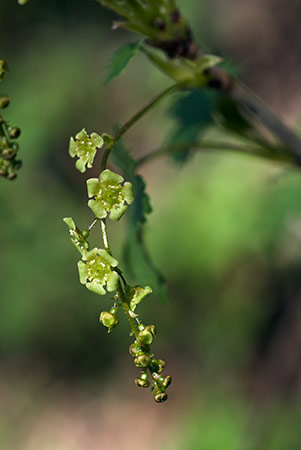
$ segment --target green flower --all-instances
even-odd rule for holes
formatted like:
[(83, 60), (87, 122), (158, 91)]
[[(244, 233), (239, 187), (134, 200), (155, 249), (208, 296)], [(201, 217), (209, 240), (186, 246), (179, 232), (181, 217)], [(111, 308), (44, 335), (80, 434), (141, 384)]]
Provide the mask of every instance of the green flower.
[(148, 294), (152, 293), (152, 289), (148, 286), (147, 285), (144, 289), (140, 286), (132, 287), (127, 285), (125, 289), (126, 289), (126, 293), (129, 303), (130, 309), (133, 313), (135, 311), (136, 307)]
[(85, 173), (86, 167), (91, 168), (94, 160), (97, 149), (102, 147), (104, 143), (103, 138), (96, 133), (92, 133), (89, 138), (89, 136), (84, 128), (80, 132), (75, 135), (75, 140), (71, 136), (69, 146), (69, 153), (72, 158), (76, 156), (79, 158), (76, 162), (76, 167), (80, 172)]
[(67, 225), (69, 227), (69, 231), (71, 239), (71, 240), (76, 247), (80, 252), (82, 255), (85, 251), (89, 250), (89, 244), (86, 239), (87, 238), (89, 233), (86, 231), (81, 231), (75, 224), (72, 218), (70, 217), (68, 218), (64, 218), (63, 220)]
[(115, 328), (118, 324), (119, 322), (117, 316), (116, 318), (116, 314), (112, 313), (112, 309), (111, 311), (103, 311), (100, 315), (99, 321), (106, 327), (108, 328), (108, 333), (110, 333), (114, 327)]
[(129, 181), (122, 184), (124, 181), (123, 177), (106, 169), (100, 174), (99, 179), (93, 178), (87, 180), (87, 185), (89, 200), (88, 205), (97, 218), (105, 218), (109, 212), (109, 218), (116, 221), (120, 219), (127, 209), (127, 208), (134, 200), (132, 189), (132, 185)]
[(94, 249), (84, 254), (81, 261), (78, 262), (78, 266), (80, 281), (83, 284), (91, 291), (100, 295), (105, 295), (106, 293), (104, 286), (106, 285), (107, 291), (111, 292), (116, 290), (119, 278), (117, 273), (110, 268), (117, 267), (118, 261), (112, 257), (109, 253), (102, 249), (94, 248)]

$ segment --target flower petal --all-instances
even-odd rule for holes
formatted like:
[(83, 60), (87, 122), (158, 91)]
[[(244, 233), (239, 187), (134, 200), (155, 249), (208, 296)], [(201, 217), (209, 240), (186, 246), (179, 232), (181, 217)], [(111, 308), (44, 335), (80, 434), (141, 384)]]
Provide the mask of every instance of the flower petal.
[(80, 261), (78, 263), (78, 267), (80, 282), (82, 284), (86, 284), (87, 278), (87, 271), (86, 264), (84, 262)]
[(71, 230), (75, 230), (76, 228), (75, 224), (72, 218), (70, 217), (66, 217), (68, 218), (64, 218), (63, 220)]
[(76, 153), (76, 149), (77, 145), (74, 139), (72, 138), (74, 137), (71, 137), (69, 143), (69, 153), (72, 158), (75, 157)]
[(87, 132), (86, 131), (84, 127), (82, 130), (75, 135), (75, 138), (79, 140), (83, 140), (87, 138), (88, 136)]
[(118, 261), (110, 255), (107, 251), (103, 249), (99, 249), (98, 252), (99, 256), (101, 256), (110, 266), (115, 267), (118, 265)]
[(82, 173), (84, 173), (86, 169), (86, 160), (82, 159), (84, 158), (80, 158), (76, 161), (75, 165), (77, 170), (78, 170)]
[(123, 188), (123, 192), (125, 199), (125, 200), (129, 206), (132, 202), (133, 204), (134, 198), (132, 186), (132, 183), (128, 182), (125, 182)]
[(124, 178), (120, 175), (109, 170), (110, 169), (105, 169), (105, 170), (101, 172), (99, 179), (101, 181), (108, 181), (112, 183), (113, 184), (118, 184), (123, 182), (124, 180)]
[(93, 132), (90, 137), (93, 143), (97, 148), (101, 148), (103, 146), (104, 142), (103, 138), (97, 134), (98, 133)]
[(112, 207), (111, 213), (110, 211), (109, 217), (111, 220), (118, 221), (122, 216), (124, 214), (128, 207), (128, 206), (124, 204), (117, 207), (113, 208)]
[(101, 284), (94, 281), (86, 283), (86, 286), (89, 290), (99, 295), (105, 295), (106, 293), (105, 289), (104, 288)]
[(94, 196), (98, 194), (100, 189), (100, 184), (98, 179), (96, 178), (91, 178), (87, 180), (87, 189), (89, 198)]
[(88, 203), (89, 208), (91, 209), (97, 218), (105, 218), (107, 215), (107, 213), (101, 204), (101, 202), (93, 199), (90, 199)]
[(110, 292), (115, 291), (117, 288), (119, 278), (118, 274), (114, 271), (113, 270), (109, 277), (107, 281), (107, 290)]

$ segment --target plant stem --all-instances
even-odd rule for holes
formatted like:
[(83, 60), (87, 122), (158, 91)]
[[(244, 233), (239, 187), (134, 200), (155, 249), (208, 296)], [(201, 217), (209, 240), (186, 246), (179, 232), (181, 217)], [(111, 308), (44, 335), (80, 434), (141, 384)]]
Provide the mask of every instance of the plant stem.
[(106, 251), (111, 255), (112, 255), (109, 243), (107, 230), (106, 223), (105, 219), (101, 219), (100, 222), (101, 231), (103, 244)]
[(107, 162), (109, 155), (115, 144), (132, 126), (148, 112), (158, 103), (166, 96), (171, 93), (182, 85), (180, 83), (176, 83), (164, 90), (156, 96), (148, 103), (141, 109), (130, 118), (117, 132), (114, 137), (113, 143), (110, 145), (108, 145), (103, 154), (100, 167), (101, 172), (106, 169)]
[[(117, 288), (117, 292), (122, 305), (122, 307), (130, 325), (131, 331), (136, 338), (138, 335), (138, 331), (134, 320), (130, 313), (130, 308), (127, 300), (121, 283), (120, 278), (119, 279)], [(100, 221), (101, 233), (104, 247), (107, 252), (111, 255), (112, 255), (110, 247), (109, 242), (106, 223), (105, 219), (101, 219)], [(119, 273), (119, 277), (121, 276)]]
[(246, 146), (235, 144), (226, 144), (217, 142), (207, 141), (193, 141), (170, 146), (157, 149), (147, 154), (142, 157), (137, 161), (137, 165), (140, 166), (150, 161), (159, 157), (175, 154), (186, 149), (212, 150), (231, 151), (240, 153), (249, 154), (273, 160), (284, 162), (291, 162), (292, 159), (290, 155), (279, 154), (275, 154), (270, 150), (263, 148)]

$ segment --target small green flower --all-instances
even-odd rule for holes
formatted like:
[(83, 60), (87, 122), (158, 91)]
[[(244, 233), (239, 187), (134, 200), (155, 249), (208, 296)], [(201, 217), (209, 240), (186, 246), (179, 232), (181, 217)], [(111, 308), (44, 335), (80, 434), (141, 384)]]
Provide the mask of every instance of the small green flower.
[(86, 239), (88, 232), (86, 231), (81, 231), (75, 224), (72, 218), (68, 217), (69, 218), (64, 218), (63, 220), (67, 225), (69, 227), (69, 231), (71, 239), (71, 240), (76, 247), (80, 252), (82, 255), (85, 251), (89, 250), (89, 244)]
[(124, 181), (123, 177), (107, 169), (100, 174), (99, 179), (93, 178), (87, 180), (87, 185), (89, 200), (88, 205), (97, 218), (105, 218), (109, 213), (109, 218), (116, 221), (120, 219), (127, 209), (127, 208), (134, 200), (132, 188), (132, 184), (130, 182), (126, 182), (122, 185)]
[(152, 289), (148, 286), (144, 288), (140, 287), (142, 286), (138, 286), (132, 287), (127, 285), (126, 288), (126, 293), (131, 311), (134, 312), (136, 308), (136, 307), (145, 297), (151, 293), (152, 293)]
[(91, 168), (98, 148), (102, 147), (104, 143), (103, 138), (96, 133), (93, 133), (89, 136), (84, 128), (80, 132), (75, 135), (75, 140), (71, 136), (69, 146), (69, 153), (72, 158), (76, 156), (79, 158), (76, 162), (75, 166), (80, 172), (85, 173), (86, 167)]
[(111, 309), (111, 311), (103, 311), (100, 315), (99, 321), (106, 327), (108, 328), (108, 333), (110, 333), (114, 327), (115, 328), (118, 324), (119, 322), (117, 316), (116, 318), (116, 314), (113, 314)]
[(106, 291), (104, 287), (105, 285), (108, 292), (116, 291), (119, 277), (117, 273), (110, 268), (118, 266), (118, 261), (112, 257), (109, 253), (102, 249), (95, 248), (84, 254), (81, 261), (78, 262), (78, 266), (80, 281), (83, 284), (91, 291), (100, 295), (105, 295)]

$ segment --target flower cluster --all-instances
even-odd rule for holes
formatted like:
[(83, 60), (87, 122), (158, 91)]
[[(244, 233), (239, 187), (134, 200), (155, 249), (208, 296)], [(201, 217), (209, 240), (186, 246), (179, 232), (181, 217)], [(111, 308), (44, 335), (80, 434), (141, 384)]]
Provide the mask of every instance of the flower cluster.
[(75, 165), (78, 170), (83, 173), (86, 169), (86, 167), (91, 168), (93, 164), (96, 153), (98, 147), (99, 149), (103, 146), (104, 142), (103, 138), (96, 133), (93, 133), (89, 136), (84, 128), (78, 133), (76, 135), (74, 140), (72, 136), (70, 139), (69, 148), (69, 153), (72, 158), (79, 157)]
[(109, 218), (116, 221), (120, 219), (130, 205), (134, 200), (131, 182), (124, 182), (123, 177), (107, 169), (102, 171), (98, 179), (94, 178), (87, 180), (87, 185), (88, 195), (90, 199), (88, 205), (97, 218), (104, 218), (109, 214)]
[(150, 345), (155, 337), (155, 326), (153, 325), (144, 326), (143, 324), (138, 325), (139, 332), (136, 339), (129, 349), (130, 354), (134, 357), (134, 362), (137, 368), (141, 368), (142, 373), (135, 381), (136, 385), (140, 387), (147, 388), (150, 386), (149, 376), (147, 371), (149, 371), (152, 382), (152, 391), (155, 401), (159, 403), (166, 401), (168, 397), (166, 391), (171, 382), (171, 378), (169, 375), (165, 376), (160, 375), (165, 366), (165, 361), (161, 359), (154, 359), (152, 354), (150, 352)]
[[(16, 159), (16, 157), (19, 147), (15, 140), (19, 137), (21, 132), (19, 128), (15, 127), (11, 127), (7, 121), (2, 117), (0, 115), (0, 175), (10, 180), (15, 179), (17, 175), (17, 171), (21, 168), (22, 162)], [(0, 60), (0, 81), (2, 81), (7, 73), (8, 72), (8, 68), (7, 64), (4, 60)], [(9, 97), (5, 94), (0, 94), (0, 108), (5, 108), (9, 105), (10, 101)]]
[[(150, 346), (155, 336), (155, 325), (144, 326), (140, 321), (136, 309), (137, 305), (148, 295), (153, 291), (150, 287), (132, 286), (127, 284), (118, 267), (118, 261), (112, 256), (108, 242), (105, 219), (107, 216), (111, 219), (116, 221), (120, 219), (134, 199), (132, 184), (124, 181), (122, 176), (106, 169), (100, 173), (99, 178), (92, 178), (87, 180), (87, 187), (89, 199), (88, 205), (95, 215), (94, 220), (87, 230), (80, 230), (76, 225), (73, 219), (69, 217), (63, 219), (68, 226), (71, 240), (81, 255), (81, 259), (78, 263), (78, 267), (80, 282), (93, 292), (100, 295), (104, 295), (108, 292), (114, 292), (114, 303), (110, 310), (101, 312), (99, 320), (107, 329), (109, 334), (118, 325), (119, 321), (117, 317), (118, 309), (123, 309), (130, 324), (132, 334), (136, 336), (136, 340), (130, 347), (130, 353), (134, 358), (135, 366), (141, 369), (141, 376), (135, 380), (138, 387), (150, 387), (149, 374), (152, 381), (152, 391), (156, 402), (164, 402), (167, 398), (166, 389), (171, 381), (171, 376), (160, 376), (166, 362), (154, 358), (150, 351)], [(103, 133), (102, 137), (93, 132), (89, 137), (84, 129), (70, 140), (69, 154), (73, 157), (78, 156), (76, 167), (82, 172), (92, 166), (97, 149), (105, 143), (108, 149), (112, 145), (114, 138)], [(102, 237), (105, 249), (94, 248), (90, 250), (88, 239), (91, 231), (98, 222), (100, 222), (102, 233)]]

